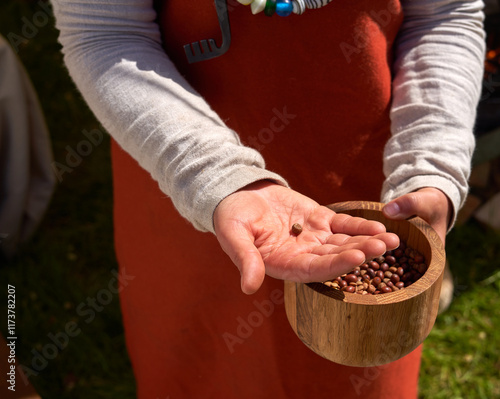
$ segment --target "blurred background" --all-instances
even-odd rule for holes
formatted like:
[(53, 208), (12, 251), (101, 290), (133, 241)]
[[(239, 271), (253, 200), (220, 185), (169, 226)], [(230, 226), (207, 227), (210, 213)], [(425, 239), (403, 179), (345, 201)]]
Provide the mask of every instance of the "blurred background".
[[(7, 391), (4, 380), (0, 385), (0, 397), (87, 398), (132, 398), (136, 396), (133, 375), (125, 347), (118, 296), (109, 288), (117, 268), (113, 247), (112, 224), (112, 192), (108, 136), (82, 100), (64, 67), (49, 3), (45, 1), (2, 0), (0, 4), (0, 32), (23, 67), (39, 99), (48, 132), (49, 153), (55, 185), (53, 194), (40, 222), (33, 218), (34, 234), (30, 230), (16, 245), (12, 256), (0, 255), (0, 283), (16, 287), (15, 321), (17, 366), (25, 373), (16, 377), (16, 395), (3, 395)], [(486, 21), (488, 53), (485, 62), (485, 73), (476, 129), (477, 143), (469, 199), (447, 240), (447, 253), (455, 285), (452, 304), (439, 318), (424, 345), (419, 398), (500, 398), (500, 70), (500, 9), (497, 0), (486, 2)], [(1, 89), (11, 78), (3, 66), (0, 70)], [(0, 315), (7, 315), (7, 292), (0, 302)], [(5, 316), (0, 328), (3, 338), (10, 334)], [(5, 159), (5, 140), (0, 139), (0, 166)], [(0, 227), (0, 247), (12, 243), (11, 238), (3, 235)], [(26, 108), (37, 106), (28, 100)], [(6, 119), (3, 114), (1, 120), (4, 128)]]

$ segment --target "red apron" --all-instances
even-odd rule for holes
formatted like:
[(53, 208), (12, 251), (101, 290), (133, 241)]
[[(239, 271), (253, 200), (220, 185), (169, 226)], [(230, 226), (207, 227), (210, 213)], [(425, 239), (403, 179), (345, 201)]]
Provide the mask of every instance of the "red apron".
[[(379, 200), (382, 181), (382, 152), (389, 135), (389, 111), (391, 96), (391, 48), (402, 20), (400, 2), (389, 0), (336, 0), (323, 8), (288, 17), (251, 15), (250, 7), (228, 0), (232, 43), (227, 53), (211, 60), (188, 65), (182, 45), (203, 39), (214, 38), (220, 45), (221, 35), (213, 1), (171, 0), (164, 2), (160, 17), (166, 52), (193, 86), (240, 136), (243, 142), (258, 149), (264, 156), (268, 168), (284, 176), (293, 188), (323, 204), (347, 200)], [(116, 252), (122, 273), (133, 277), (120, 294), (128, 348), (136, 376), (139, 398), (331, 398), (416, 398), (421, 349), (390, 365), (372, 368), (354, 368), (337, 365), (318, 356), (301, 343), (288, 324), (283, 305), (283, 282), (268, 277), (257, 294), (248, 297), (240, 292), (239, 273), (219, 247), (214, 235), (199, 232), (178, 215), (168, 198), (160, 192), (155, 181), (115, 144), (113, 150)]]

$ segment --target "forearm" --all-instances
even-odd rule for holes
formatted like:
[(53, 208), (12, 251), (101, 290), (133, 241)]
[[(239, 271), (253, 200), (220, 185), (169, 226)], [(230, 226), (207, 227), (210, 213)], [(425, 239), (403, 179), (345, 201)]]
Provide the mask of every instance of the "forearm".
[(66, 65), (74, 81), (98, 119), (118, 143), (147, 170), (158, 183), (163, 192), (170, 196), (178, 211), (199, 229), (213, 231), (212, 216), (216, 206), (223, 198), (242, 187), (257, 180), (272, 179), (282, 184), (286, 184), (282, 178), (266, 170), (263, 159), (258, 152), (241, 145), (235, 132), (231, 131), (211, 108), (189, 85), (172, 64), (162, 49), (160, 35), (151, 1), (131, 0), (111, 2), (60, 0), (53, 3)]
[(399, 196), (423, 187), (436, 187), (447, 195), (453, 205), (452, 221), (465, 200), (467, 193), (471, 159), (474, 147), (473, 127), (480, 93), (484, 56), (484, 39), (482, 25), (482, 1), (425, 0), (421, 1), (407, 0), (402, 2), (405, 18), (396, 46), (394, 65), (393, 102), (391, 110), (392, 136), (386, 146), (384, 157), (384, 169), (386, 180), (383, 187), (382, 200), (387, 202)]

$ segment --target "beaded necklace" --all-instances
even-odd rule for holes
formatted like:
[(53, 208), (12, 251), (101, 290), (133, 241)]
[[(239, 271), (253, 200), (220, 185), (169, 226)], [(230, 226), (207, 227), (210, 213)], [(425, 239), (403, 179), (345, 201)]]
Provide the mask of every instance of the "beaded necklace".
[[(217, 45), (214, 39), (204, 39), (184, 45), (184, 50), (189, 63), (193, 63), (211, 59), (219, 56), (223, 54), (229, 49), (231, 41), (231, 34), (227, 4), (226, 0), (214, 0), (218, 18), (222, 34), (222, 42), (220, 46)], [(265, 15), (271, 16), (275, 13), (280, 16), (288, 16), (294, 13), (298, 15), (304, 13), (306, 9), (313, 9), (320, 8), (330, 3), (333, 0), (236, 0), (243, 5), (251, 5), (252, 13), (255, 14), (264, 11)]]
[(271, 16), (276, 13), (278, 15), (284, 17), (288, 16), (294, 13), (298, 15), (304, 13), (306, 9), (313, 9), (320, 8), (330, 3), (333, 0), (236, 0), (243, 5), (250, 5), (253, 15), (264, 11), (264, 15)]

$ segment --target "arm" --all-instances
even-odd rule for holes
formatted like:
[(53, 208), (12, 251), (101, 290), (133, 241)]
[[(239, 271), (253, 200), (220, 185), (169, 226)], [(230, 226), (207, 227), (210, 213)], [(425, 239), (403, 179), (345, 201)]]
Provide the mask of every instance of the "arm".
[(213, 232), (212, 215), (218, 203), (229, 194), (255, 181), (269, 179), (282, 185), (287, 185), (283, 178), (266, 170), (263, 159), (257, 151), (241, 145), (237, 135), (229, 129), (203, 99), (190, 87), (167, 57), (162, 47), (152, 0), (88, 1), (59, 0), (53, 2), (65, 62), (74, 81), (92, 110), (111, 136), (157, 180), (162, 191), (170, 196), (177, 210), (198, 229)]
[[(402, 0), (405, 19), (396, 43), (394, 66), (393, 103), (391, 111), (392, 127), (392, 136), (386, 145), (384, 167), (386, 178), (381, 198), (385, 203), (403, 195), (397, 203), (400, 209), (396, 217), (402, 218), (418, 214), (438, 228), (442, 240), (448, 228), (453, 225), (457, 212), (464, 203), (467, 193), (471, 159), (474, 147), (473, 127), (480, 93), (484, 59), (484, 33), (482, 27), (483, 16), (482, 11), (483, 2), (476, 0)], [(425, 187), (431, 187), (438, 190), (425, 190), (403, 196)], [(433, 192), (429, 198), (421, 196)]]
[[(289, 188), (281, 177), (266, 170), (260, 153), (241, 145), (235, 133), (228, 129), (208, 105), (184, 80), (166, 56), (160, 44), (160, 37), (151, 0), (126, 0), (102, 2), (98, 0), (59, 0), (53, 3), (66, 63), (71, 75), (96, 116), (119, 144), (137, 160), (159, 183), (161, 189), (170, 196), (176, 208), (198, 228), (216, 232), (220, 244), (242, 273), (241, 285), (244, 292), (251, 293), (259, 288), (266, 273), (274, 277), (296, 281), (321, 281), (349, 271), (367, 259), (383, 254), (387, 248), (397, 247), (398, 239), (377, 222), (337, 214)], [(300, 222), (305, 230), (299, 237), (289, 233), (292, 223)]]

